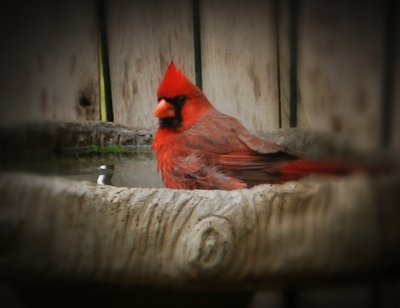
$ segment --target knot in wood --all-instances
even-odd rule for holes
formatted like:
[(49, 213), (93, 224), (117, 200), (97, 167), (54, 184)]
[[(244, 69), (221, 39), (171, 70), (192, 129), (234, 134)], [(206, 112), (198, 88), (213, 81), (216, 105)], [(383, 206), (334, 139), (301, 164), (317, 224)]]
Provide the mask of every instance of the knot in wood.
[(230, 221), (224, 217), (220, 216), (208, 216), (198, 221), (189, 231), (186, 237), (183, 250), (184, 252), (183, 256), (185, 265), (187, 271), (197, 277), (202, 275), (207, 276), (213, 276), (227, 267), (231, 262), (234, 249), (234, 236), (233, 227)]

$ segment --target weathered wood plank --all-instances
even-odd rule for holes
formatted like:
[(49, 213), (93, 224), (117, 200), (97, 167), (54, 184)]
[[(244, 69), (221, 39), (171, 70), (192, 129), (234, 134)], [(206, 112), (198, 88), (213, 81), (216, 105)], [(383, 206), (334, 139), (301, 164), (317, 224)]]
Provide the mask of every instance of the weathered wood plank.
[(157, 102), (156, 97), (156, 91), (168, 65), (172, 60), (190, 79), (194, 80), (194, 59), (192, 13), (190, 1), (180, 0), (171, 1), (163, 0), (152, 0), (150, 1), (108, 1), (106, 7), (108, 11), (108, 28), (111, 81), (114, 117), (115, 122), (133, 127), (140, 127), (155, 128), (157, 122), (153, 115), (154, 108)]
[(203, 88), (206, 95), (218, 110), (238, 118), (246, 127), (253, 131), (264, 131), (279, 128), (277, 65), (277, 51), (274, 1), (260, 1), (256, 0), (248, 1), (230, 1), (228, 5), (222, 1), (205, 0), (201, 2), (201, 31), (203, 74)]
[(278, 27), (278, 47), (279, 57), (278, 55), (279, 63), (279, 76), (280, 80), (279, 84), (281, 112), (281, 128), (289, 128), (290, 126), (290, 58), (289, 60), (290, 54), (289, 47), (290, 49), (289, 25), (290, 21), (289, 6), (289, 0), (283, 0), (277, 1)]
[(38, 276), (42, 279), (55, 279), (123, 284), (160, 285), (188, 288), (198, 286), (259, 288), (268, 286), (299, 285), (337, 281), (343, 279), (399, 274), (400, 243), (399, 232), (399, 176), (370, 177), (359, 175), (338, 179), (319, 179), (281, 185), (262, 185), (249, 190), (231, 191), (195, 191), (156, 189), (121, 188), (40, 176), (16, 174), (1, 174), (0, 179), (0, 233), (0, 274), (15, 278)]
[(298, 106), (298, 123), (299, 127), (332, 131), (346, 136), (356, 144), (365, 147), (375, 147), (380, 145), (382, 65), (382, 56), (384, 22), (383, 24), (384, 3), (377, 1), (345, 1), (323, 2), (316, 0), (306, 0), (301, 2), (299, 14), (299, 24), (298, 85), (299, 89)]
[(39, 3), (27, 1), (7, 1), (1, 14), (2, 47), (0, 51), (1, 72), (0, 111), (0, 121), (5, 123), (47, 119), (73, 121), (95, 120), (100, 119), (98, 82), (99, 78), (98, 69), (98, 57), (95, 0), (89, 1), (43, 1)]
[(392, 120), (391, 143), (394, 148), (400, 149), (400, 55), (399, 57), (400, 51), (400, 4), (397, 2), (396, 29), (396, 52), (394, 56), (395, 58), (395, 70), (394, 77), (395, 79), (393, 83), (393, 107)]

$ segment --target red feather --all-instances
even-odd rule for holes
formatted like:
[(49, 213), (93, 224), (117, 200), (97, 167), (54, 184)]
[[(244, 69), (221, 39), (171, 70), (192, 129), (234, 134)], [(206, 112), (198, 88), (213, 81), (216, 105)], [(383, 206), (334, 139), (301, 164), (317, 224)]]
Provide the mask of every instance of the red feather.
[(198, 88), (194, 85), (171, 63), (157, 92), (159, 104), (156, 109), (156, 114), (160, 119), (160, 126), (156, 133), (152, 148), (156, 155), (158, 168), (166, 187), (182, 189), (223, 189), (228, 190), (245, 188), (264, 183), (282, 183), (299, 179), (311, 174), (321, 174), (344, 175), (361, 169), (343, 164), (300, 160), (296, 157), (283, 151), (275, 143), (263, 140), (254, 136), (234, 118), (217, 111)]
[(202, 93), (196, 86), (192, 84), (189, 80), (182, 72), (177, 69), (173, 63), (171, 63), (168, 68), (164, 78), (158, 89), (157, 94), (158, 97), (167, 97), (171, 98), (183, 95), (192, 96), (196, 96)]

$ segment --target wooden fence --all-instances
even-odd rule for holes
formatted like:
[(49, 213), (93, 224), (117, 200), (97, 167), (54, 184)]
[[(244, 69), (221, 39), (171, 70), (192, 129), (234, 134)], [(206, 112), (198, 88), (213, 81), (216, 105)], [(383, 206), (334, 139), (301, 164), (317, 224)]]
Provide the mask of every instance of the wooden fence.
[[(1, 13), (3, 46), (1, 52), (2, 70), (0, 120), (4, 123), (32, 120), (84, 121), (101, 119), (101, 96), (112, 106), (113, 120), (124, 125), (155, 128), (157, 123), (152, 114), (156, 101), (156, 90), (168, 64), (172, 59), (192, 80), (197, 82), (217, 108), (240, 119), (251, 131), (262, 131), (292, 126), (335, 132), (364, 147), (377, 147), (383, 144), (400, 146), (400, 60), (395, 51), (400, 51), (400, 6), (393, 0), (380, 1), (340, 0), (326, 2), (315, 0), (218, 1), (204, 0), (94, 1), (62, 1), (53, 2), (9, 2)], [(100, 90), (102, 83), (105, 87), (105, 94)]]

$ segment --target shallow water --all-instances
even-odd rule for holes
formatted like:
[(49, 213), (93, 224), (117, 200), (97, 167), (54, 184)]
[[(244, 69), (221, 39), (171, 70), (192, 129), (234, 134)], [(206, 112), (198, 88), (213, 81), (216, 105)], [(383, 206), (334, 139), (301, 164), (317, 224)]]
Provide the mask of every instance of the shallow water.
[(0, 165), (0, 171), (16, 171), (27, 172), (44, 175), (60, 176), (66, 178), (81, 181), (85, 180), (100, 184), (104, 184), (123, 187), (159, 188), (163, 186), (161, 179), (156, 169), (156, 161), (154, 155), (150, 152), (144, 152), (140, 153), (106, 154), (60, 154), (43, 157), (43, 156), (16, 158), (3, 160)]

